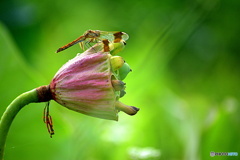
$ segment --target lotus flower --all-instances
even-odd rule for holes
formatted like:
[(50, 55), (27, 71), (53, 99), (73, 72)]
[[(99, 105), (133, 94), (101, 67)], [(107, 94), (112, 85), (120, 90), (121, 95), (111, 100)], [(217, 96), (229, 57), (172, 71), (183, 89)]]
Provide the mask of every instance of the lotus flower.
[(122, 67), (124, 63), (122, 58), (118, 56), (113, 56), (108, 52), (97, 52), (93, 47), (81, 54), (79, 54), (74, 58), (70, 60), (65, 64), (61, 67), (52, 80), (49, 86), (52, 97), (55, 101), (69, 109), (91, 116), (100, 118), (105, 119), (114, 120), (118, 121), (118, 112), (122, 111), (130, 115), (133, 115), (137, 113), (139, 109), (135, 107), (126, 105), (118, 101), (120, 97), (124, 91), (125, 87), (125, 83), (119, 80), (119, 73), (118, 69)]

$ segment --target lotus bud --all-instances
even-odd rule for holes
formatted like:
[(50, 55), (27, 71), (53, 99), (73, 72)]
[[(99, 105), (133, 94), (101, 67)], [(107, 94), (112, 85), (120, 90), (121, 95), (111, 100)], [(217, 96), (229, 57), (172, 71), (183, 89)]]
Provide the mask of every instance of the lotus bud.
[(116, 103), (116, 107), (117, 109), (126, 113), (130, 115), (135, 115), (139, 110), (140, 109), (133, 106), (129, 106), (122, 103), (118, 101)]
[(130, 68), (130, 66), (125, 62), (121, 68), (119, 70), (119, 75), (118, 75), (120, 80), (124, 80), (128, 74), (128, 73), (132, 71)]
[(90, 116), (106, 119), (113, 120), (118, 120), (118, 112), (122, 111), (130, 115), (136, 114), (138, 110), (136, 107), (128, 106), (118, 101), (120, 96), (121, 96), (121, 92), (118, 90), (123, 90), (126, 84), (119, 80), (115, 72), (113, 72), (113, 68), (119, 68), (124, 62), (122, 58), (117, 57), (113, 57), (107, 52), (96, 52), (94, 48), (88, 50), (81, 54), (79, 54), (74, 58), (61, 67), (52, 80), (49, 86), (52, 98), (58, 103), (67, 108)]
[(113, 71), (115, 71), (122, 67), (124, 63), (125, 62), (123, 58), (119, 56), (113, 56), (110, 58), (111, 62), (111, 66)]
[(116, 43), (110, 43), (110, 45), (109, 45), (111, 49), (110, 53), (111, 55), (115, 55), (120, 52), (125, 48), (126, 42), (122, 40), (120, 42)]
[(126, 93), (126, 91), (125, 90), (121, 90), (120, 93), (120, 98), (124, 96)]
[(115, 90), (118, 91), (124, 90), (125, 88), (126, 83), (123, 82), (119, 80), (112, 80), (112, 84)]

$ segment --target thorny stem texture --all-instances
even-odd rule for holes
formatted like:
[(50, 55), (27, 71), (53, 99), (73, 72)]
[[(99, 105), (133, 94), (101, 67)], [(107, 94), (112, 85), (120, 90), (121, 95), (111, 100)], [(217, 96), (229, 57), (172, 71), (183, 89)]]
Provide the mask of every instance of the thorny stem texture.
[(3, 160), (4, 149), (7, 136), (9, 129), (13, 120), (19, 111), (26, 105), (33, 102), (39, 102), (38, 100), (38, 96), (37, 91), (38, 90), (34, 89), (33, 90), (26, 92), (20, 95), (15, 99), (12, 102), (7, 108), (3, 114), (0, 121), (0, 160)]

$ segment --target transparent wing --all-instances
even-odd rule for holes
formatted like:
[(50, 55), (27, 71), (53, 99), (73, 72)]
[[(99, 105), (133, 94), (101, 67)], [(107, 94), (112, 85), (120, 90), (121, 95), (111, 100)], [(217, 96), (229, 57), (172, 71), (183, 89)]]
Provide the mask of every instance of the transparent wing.
[(100, 38), (103, 39), (108, 39), (110, 41), (114, 41), (114, 37), (115, 38), (113, 34), (116, 32), (101, 31), (100, 32)]
[[(100, 31), (100, 38), (103, 39), (107, 39), (111, 42), (114, 41), (115, 38), (114, 34), (120, 32), (118, 31)], [(121, 32), (122, 34), (122, 38), (124, 41), (128, 40), (129, 37), (128, 34), (124, 33), (126, 32)]]
[(128, 40), (129, 38), (128, 34), (124, 32), (121, 33), (123, 33), (122, 38), (124, 41)]

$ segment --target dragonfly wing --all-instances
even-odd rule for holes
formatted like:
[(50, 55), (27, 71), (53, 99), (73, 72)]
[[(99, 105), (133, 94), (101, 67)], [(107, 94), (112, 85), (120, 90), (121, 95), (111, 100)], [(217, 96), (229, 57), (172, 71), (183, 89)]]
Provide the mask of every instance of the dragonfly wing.
[(114, 37), (115, 38), (113, 34), (116, 32), (101, 31), (100, 32), (100, 39), (103, 39), (101, 40), (106, 39), (110, 41), (110, 42), (114, 41)]
[(128, 34), (124, 32), (121, 33), (123, 33), (122, 38), (124, 41), (128, 40), (129, 38)]
[(100, 38), (103, 39), (107, 39), (111, 42), (113, 42), (114, 41), (116, 37), (115, 38), (114, 34), (118, 33), (122, 33), (119, 35), (121, 35), (121, 39), (125, 41), (128, 40), (129, 37), (128, 34), (124, 33), (126, 32), (112, 31), (100, 31)]

